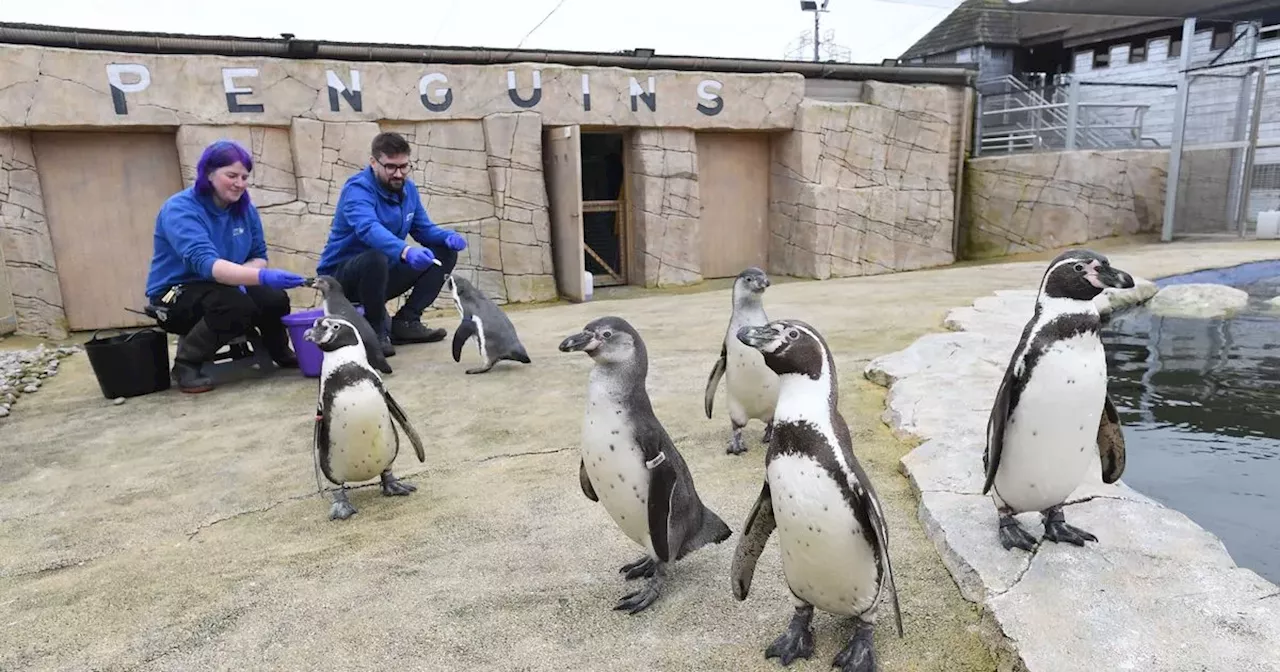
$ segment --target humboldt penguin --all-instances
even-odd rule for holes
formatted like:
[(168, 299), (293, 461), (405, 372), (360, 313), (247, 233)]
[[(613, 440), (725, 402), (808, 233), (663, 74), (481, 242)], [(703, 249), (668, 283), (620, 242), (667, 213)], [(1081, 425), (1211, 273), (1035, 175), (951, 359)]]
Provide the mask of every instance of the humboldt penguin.
[(498, 361), (509, 360), (527, 364), (531, 361), (510, 320), (498, 306), (464, 278), (449, 274), (446, 281), (461, 321), (455, 330), (452, 342), (452, 355), (455, 362), (460, 362), (462, 349), (468, 338), (475, 336), (480, 356), (486, 363), (482, 366), (466, 369), (466, 374), (478, 374), (488, 372)]
[(619, 569), (627, 579), (647, 577), (646, 586), (623, 596), (614, 608), (637, 614), (657, 600), (667, 565), (710, 543), (717, 544), (730, 537), (731, 530), (699, 497), (689, 469), (653, 410), (645, 387), (648, 368), (647, 349), (638, 332), (624, 319), (610, 316), (592, 320), (580, 332), (564, 339), (559, 345), (560, 352), (585, 351), (593, 361), (587, 389), (587, 402), (582, 426), (579, 483), (586, 498), (600, 503), (625, 535), (644, 550), (645, 555)]
[(326, 275), (319, 275), (307, 281), (304, 285), (314, 288), (321, 293), (323, 310), (326, 316), (338, 317), (352, 324), (357, 330), (366, 352), (366, 357), (369, 363), (380, 372), (390, 374), (392, 370), (382, 350), (375, 332), (371, 325), (346, 297), (343, 288), (336, 278)]
[(797, 320), (777, 320), (766, 325), (741, 327), (735, 338), (762, 353), (765, 363), (780, 377), (772, 440), (766, 452), (764, 483), (741, 534), (731, 568), (732, 591), (737, 600), (746, 600), (757, 561), (776, 526), (784, 576), (796, 606), (787, 630), (766, 648), (765, 658), (777, 657), (784, 666), (813, 654), (813, 638), (810, 624), (815, 608), (855, 620), (854, 632), (845, 646), (835, 657), (832, 665), (847, 672), (870, 672), (875, 669), (874, 626), (882, 600), (892, 599), (899, 637), (904, 633), (890, 558), (887, 524), (874, 487), (853, 452), (850, 431), (838, 409), (837, 374), (832, 355), (823, 337), (812, 326)]
[(349, 321), (333, 316), (319, 317), (303, 336), (324, 352), (313, 438), (318, 467), (328, 481), (340, 487), (333, 494), (330, 519), (346, 519), (357, 512), (346, 496), (347, 483), (366, 481), (379, 476), (383, 495), (409, 495), (416, 487), (395, 477), (390, 469), (399, 452), (400, 441), (395, 422), (404, 430), (413, 446), (419, 462), (425, 462), (425, 452), (421, 438), (409, 422), (406, 413), (385, 387), (378, 373), (369, 366), (358, 329)]
[(740, 342), (735, 336), (743, 326), (761, 326), (769, 321), (762, 304), (763, 293), (771, 285), (767, 275), (760, 268), (750, 267), (741, 272), (734, 281), (732, 293), (732, 313), (723, 339), (721, 352), (708, 378), (704, 393), (704, 408), (708, 419), (712, 418), (713, 402), (717, 387), (722, 376), (726, 379), (726, 394), (732, 433), (726, 452), (730, 454), (741, 454), (748, 450), (742, 440), (742, 430), (752, 417), (765, 423), (763, 443), (768, 444), (771, 439), (773, 412), (776, 403), (778, 386), (777, 375), (766, 366), (760, 353)]
[(983, 458), (985, 477), (982, 494), (992, 493), (999, 517), (999, 540), (1006, 550), (1017, 547), (1031, 552), (1036, 542), (1013, 516), (1037, 510), (1044, 520), (1044, 539), (1078, 545), (1098, 539), (1091, 533), (1066, 523), (1062, 507), (1067, 498), (1081, 485), (1095, 455), (1100, 458), (1102, 480), (1110, 485), (1119, 479), (1125, 467), (1124, 444), (1118, 414), (1108, 394), (1107, 362), (1100, 334), (1100, 316), (1093, 299), (1106, 288), (1134, 288), (1133, 276), (1112, 266), (1106, 257), (1088, 250), (1070, 249), (1051, 261), (1042, 277), (1034, 309), (1013, 352), (993, 404), (987, 427), (987, 443)]

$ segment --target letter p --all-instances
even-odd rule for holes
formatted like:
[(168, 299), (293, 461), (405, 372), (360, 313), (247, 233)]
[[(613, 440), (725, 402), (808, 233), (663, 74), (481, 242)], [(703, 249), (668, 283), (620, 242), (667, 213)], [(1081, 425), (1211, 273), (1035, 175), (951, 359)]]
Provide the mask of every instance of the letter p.
[[(120, 115), (128, 115), (126, 98), (125, 94), (140, 92), (148, 88), (151, 82), (151, 78), (148, 68), (142, 64), (130, 63), (111, 63), (106, 66), (106, 72), (112, 98), (115, 114)], [(126, 84), (123, 75), (129, 75), (137, 80)]]

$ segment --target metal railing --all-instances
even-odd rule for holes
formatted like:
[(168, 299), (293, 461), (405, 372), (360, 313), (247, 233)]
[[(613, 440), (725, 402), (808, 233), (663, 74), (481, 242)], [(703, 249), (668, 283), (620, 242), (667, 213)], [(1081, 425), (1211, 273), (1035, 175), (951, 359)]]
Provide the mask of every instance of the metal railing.
[[(1012, 75), (980, 83), (975, 118), (974, 155), (1089, 149), (1111, 149), (1161, 146), (1157, 141), (1143, 134), (1145, 117), (1151, 105), (1140, 103), (1081, 102), (1081, 87), (1092, 83), (1073, 78), (1057, 78), (1053, 84), (1025, 82)], [(1005, 90), (991, 93), (992, 87)]]

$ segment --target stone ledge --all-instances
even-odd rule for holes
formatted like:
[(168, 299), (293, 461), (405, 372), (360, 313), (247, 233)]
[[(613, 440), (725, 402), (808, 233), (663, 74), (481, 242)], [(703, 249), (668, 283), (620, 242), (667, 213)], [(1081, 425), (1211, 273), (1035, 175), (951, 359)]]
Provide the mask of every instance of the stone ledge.
[[(980, 495), (987, 415), (1004, 370), (1034, 302), (1035, 290), (1000, 291), (949, 313), (944, 324), (950, 331), (925, 335), (904, 350), (872, 360), (863, 373), (870, 380), (890, 389), (883, 418), (898, 436), (925, 440), (901, 460), (902, 468), (919, 495), (919, 518), (965, 598), (980, 605), (997, 627), (989, 634), (991, 650), (1011, 655), (1014, 670), (1032, 672), (1117, 670), (1280, 671), (1280, 589), (1251, 570), (1237, 567), (1220, 540), (1182, 514), (1122, 484), (1103, 485), (1095, 465), (1091, 478), (1070, 497), (1068, 518), (1101, 539), (1083, 548), (1041, 541), (1034, 553), (1004, 550), (997, 541), (997, 519), (991, 497)], [(1104, 294), (1095, 301), (1102, 313), (1148, 300), (1155, 292), (1154, 284), (1141, 279), (1135, 289)], [(1037, 540), (1043, 535), (1038, 513), (1019, 518)]]

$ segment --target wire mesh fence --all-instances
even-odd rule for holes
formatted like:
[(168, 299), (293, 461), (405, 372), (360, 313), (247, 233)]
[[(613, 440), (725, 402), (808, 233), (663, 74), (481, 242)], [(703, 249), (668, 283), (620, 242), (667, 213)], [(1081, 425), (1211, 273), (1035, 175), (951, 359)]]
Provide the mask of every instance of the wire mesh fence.
[(1174, 199), (1172, 236), (1243, 236), (1255, 231), (1258, 212), (1280, 207), (1280, 57), (1197, 68), (1189, 72), (1180, 146), (1175, 142), (1179, 157), (1176, 182), (1171, 180), (1169, 198)]

